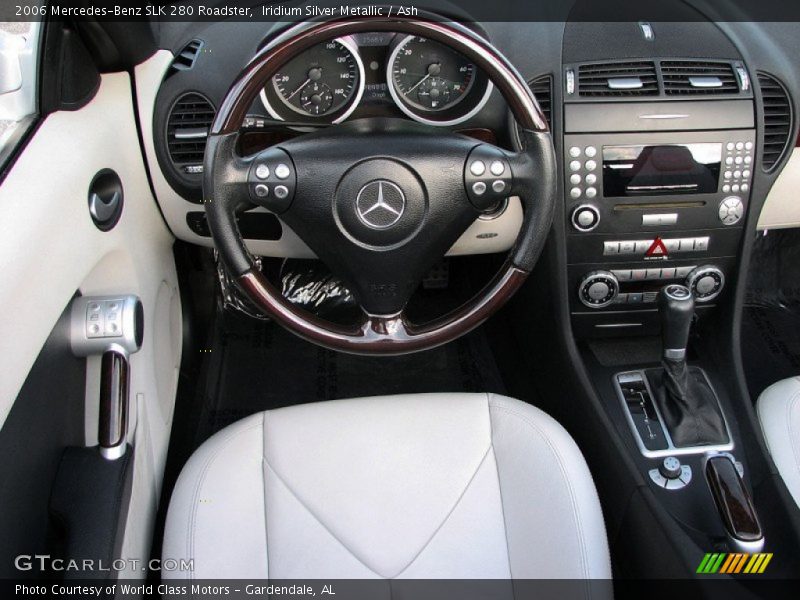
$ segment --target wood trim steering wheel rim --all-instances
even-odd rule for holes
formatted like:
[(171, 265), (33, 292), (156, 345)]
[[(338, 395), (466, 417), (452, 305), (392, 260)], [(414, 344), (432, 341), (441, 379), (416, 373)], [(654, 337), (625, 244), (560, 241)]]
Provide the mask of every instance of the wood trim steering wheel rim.
[[(552, 150), (548, 124), (536, 100), (522, 77), (510, 63), (487, 42), (460, 24), (420, 19), (364, 17), (355, 19), (304, 22), (288, 29), (269, 44), (251, 61), (230, 88), (215, 118), (209, 135), (216, 137), (236, 135), (251, 104), (264, 85), (286, 61), (320, 42), (360, 32), (392, 31), (425, 37), (448, 45), (462, 54), (483, 70), (504, 97), (519, 125), (540, 147)], [(258, 307), (284, 327), (308, 341), (327, 348), (350, 353), (395, 355), (420, 351), (441, 345), (457, 338), (478, 326), (501, 307), (522, 285), (531, 269), (515, 265), (514, 251), (499, 272), (483, 289), (464, 305), (438, 320), (419, 327), (409, 323), (402, 312), (396, 315), (382, 316), (367, 315), (359, 326), (350, 328), (334, 325), (296, 307), (286, 300), (258, 269), (252, 268), (238, 275), (236, 281)], [(554, 188), (542, 199), (547, 205), (539, 216), (539, 240), (525, 245), (526, 265), (535, 262), (544, 244), (544, 238), (552, 223), (554, 208)], [(554, 168), (554, 155), (543, 163)], [(213, 219), (209, 219), (213, 233)], [(210, 162), (207, 154), (206, 167)]]

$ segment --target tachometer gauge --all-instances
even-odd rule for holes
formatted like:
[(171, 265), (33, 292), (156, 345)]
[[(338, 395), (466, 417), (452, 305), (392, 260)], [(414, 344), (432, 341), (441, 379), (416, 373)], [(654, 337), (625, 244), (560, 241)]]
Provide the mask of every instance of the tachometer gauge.
[(425, 111), (440, 111), (450, 108), (462, 100), (470, 89), (474, 82), (475, 66), (455, 51), (441, 44), (419, 37), (409, 37), (399, 45), (391, 67), (392, 83), (406, 102)]
[(283, 105), (295, 113), (316, 118), (329, 117), (334, 122), (339, 122), (348, 116), (356, 106), (363, 90), (364, 70), (356, 48), (349, 39), (344, 38), (317, 45), (305, 51), (281, 67), (271, 80), (272, 90), (265, 89), (262, 98), (266, 107), (274, 118), (285, 118), (279, 106), (271, 106), (269, 98), (277, 96)]
[(448, 125), (462, 122), (476, 113), (487, 101), (492, 87), (485, 75), (472, 63), (456, 51), (441, 43), (416, 36), (407, 36), (398, 42), (391, 52), (387, 67), (387, 80), (391, 94), (401, 110), (416, 120), (431, 124)]

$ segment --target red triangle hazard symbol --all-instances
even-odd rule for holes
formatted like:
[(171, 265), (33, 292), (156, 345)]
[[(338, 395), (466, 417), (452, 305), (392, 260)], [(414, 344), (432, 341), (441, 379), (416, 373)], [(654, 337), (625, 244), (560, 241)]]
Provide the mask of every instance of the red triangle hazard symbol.
[(646, 252), (646, 256), (667, 256), (668, 252), (666, 247), (662, 239), (659, 237), (654, 240), (654, 241)]

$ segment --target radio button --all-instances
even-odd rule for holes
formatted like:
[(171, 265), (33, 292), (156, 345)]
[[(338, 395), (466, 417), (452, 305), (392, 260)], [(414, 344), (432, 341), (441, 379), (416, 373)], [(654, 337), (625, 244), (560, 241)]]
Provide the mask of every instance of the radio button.
[(748, 155), (749, 156), (745, 156), (744, 161), (745, 164), (750, 165), (752, 162), (752, 156)]
[(618, 294), (614, 301), (614, 304), (626, 304), (628, 301), (628, 296), (630, 296), (626, 293), (621, 293), (623, 294)]
[(640, 240), (635, 242), (635, 253), (640, 254), (645, 254), (652, 245), (654, 240)]
[(745, 143), (745, 147), (747, 150), (751, 150), (753, 147), (753, 143), (750, 141), (749, 141)]
[(620, 253), (620, 242), (604, 242), (604, 255), (615, 255)]
[(740, 191), (740, 187), (739, 184), (734, 184), (731, 188), (732, 192), (737, 193)]
[(576, 172), (580, 170), (582, 165), (580, 161), (574, 160), (575, 161), (571, 161), (569, 166), (571, 171)]
[(726, 145), (726, 149), (730, 151), (734, 149), (734, 145), (735, 146), (733, 142), (728, 142)]
[(733, 164), (733, 158), (732, 156), (728, 156), (725, 160), (725, 164), (730, 166), (731, 165)]
[(661, 278), (661, 269), (647, 269), (646, 272), (646, 279), (649, 280), (657, 280)]
[(744, 147), (744, 143), (740, 141), (736, 143), (736, 149), (738, 150), (742, 150)]
[(725, 171), (724, 176), (725, 179), (731, 179), (733, 175), (734, 174), (730, 171)]
[(660, 278), (663, 279), (674, 279), (676, 276), (676, 269), (674, 268), (665, 268), (661, 270), (661, 274)]
[(743, 161), (743, 157), (741, 156), (736, 156), (734, 160), (735, 164), (737, 165), (741, 165)]
[(580, 156), (581, 154), (581, 150), (580, 148), (576, 146), (572, 146), (569, 150), (569, 154), (572, 158), (576, 158)]
[(647, 269), (636, 269), (631, 271), (631, 281), (645, 281), (647, 274)]
[(744, 192), (750, 191), (749, 190), (749, 184), (745, 183), (741, 185), (741, 191)]
[(585, 193), (587, 198), (591, 199), (597, 196), (597, 192), (596, 188), (592, 187), (588, 187), (590, 188), (587, 188)]
[(751, 172), (750, 170), (745, 169), (742, 173), (742, 177), (745, 179), (749, 179)]
[(593, 160), (588, 160), (590, 161), (586, 161), (585, 166), (586, 170), (591, 171), (595, 170), (597, 166), (597, 163)]
[(616, 276), (619, 281), (630, 281), (632, 276), (631, 274), (631, 270), (615, 270), (611, 272)]
[(577, 187), (573, 187), (570, 191), (570, 197), (573, 199), (577, 199), (581, 197), (582, 192), (581, 188)]
[(707, 251), (708, 249), (710, 238), (708, 237), (700, 237), (695, 239), (694, 250), (697, 251)]
[(596, 183), (597, 179), (596, 175), (591, 173), (586, 175), (585, 180), (588, 185), (593, 185)]
[(684, 267), (677, 267), (675, 270), (675, 274), (676, 278), (685, 278), (697, 267), (693, 266), (686, 266)]
[(634, 254), (636, 251), (636, 242), (632, 241), (623, 241), (619, 243), (620, 249), (620, 254)]
[(727, 193), (730, 192), (731, 188), (732, 187), (728, 184), (724, 184), (722, 187), (722, 188), (723, 193)]
[(628, 304), (632, 304), (641, 303), (643, 302), (643, 294), (641, 293), (629, 293), (628, 296)]
[(596, 156), (597, 152), (596, 148), (593, 146), (589, 146), (585, 148), (585, 153), (587, 157), (592, 158)]
[(741, 178), (741, 171), (737, 170), (735, 172), (734, 170), (733, 176), (736, 180), (737, 179)]
[(570, 183), (573, 185), (577, 185), (581, 183), (582, 179), (581, 175), (576, 173), (577, 174), (572, 174), (570, 177)]
[(690, 252), (694, 250), (694, 242), (695, 242), (694, 238), (684, 238), (679, 240), (679, 252)]
[(678, 252), (680, 249), (680, 239), (665, 239), (661, 241), (663, 241), (666, 248), (668, 252)]
[(650, 214), (642, 215), (642, 226), (665, 226), (677, 224), (678, 214), (676, 213), (666, 213), (664, 214)]

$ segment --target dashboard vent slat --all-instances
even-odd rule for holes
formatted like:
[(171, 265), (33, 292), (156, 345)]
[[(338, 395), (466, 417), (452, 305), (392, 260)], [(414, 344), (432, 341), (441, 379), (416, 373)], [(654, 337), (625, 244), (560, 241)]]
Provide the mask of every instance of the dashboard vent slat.
[(174, 104), (168, 118), (167, 125), (167, 146), (170, 158), (175, 167), (184, 174), (196, 174), (201, 173), (207, 136), (215, 114), (215, 110), (209, 101), (199, 93), (190, 92), (179, 97)]
[(582, 65), (578, 67), (578, 93), (582, 96), (598, 97), (605, 96), (647, 96), (658, 95), (659, 91), (655, 64), (651, 61), (631, 61), (618, 63), (601, 63)]
[(536, 98), (548, 123), (552, 130), (552, 77), (548, 75), (536, 78), (528, 83), (529, 87)]
[(730, 63), (706, 61), (661, 61), (661, 71), (665, 95), (699, 95), (738, 94), (740, 90), (736, 75)]
[(786, 90), (779, 80), (770, 75), (758, 72), (757, 76), (759, 84), (763, 106), (763, 123), (764, 139), (761, 157), (762, 168), (768, 172), (775, 168), (789, 147), (790, 137), (792, 129), (792, 112), (790, 100)]
[(188, 43), (177, 55), (170, 66), (171, 71), (175, 72), (192, 69), (198, 57), (203, 46), (203, 41), (196, 39)]

